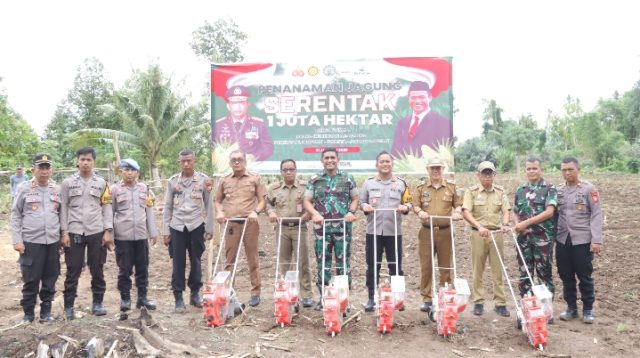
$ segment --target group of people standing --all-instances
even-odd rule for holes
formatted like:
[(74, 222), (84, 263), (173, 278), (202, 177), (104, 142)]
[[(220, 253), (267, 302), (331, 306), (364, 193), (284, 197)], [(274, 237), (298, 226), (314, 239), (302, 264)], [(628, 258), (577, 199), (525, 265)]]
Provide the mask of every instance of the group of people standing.
[[(569, 320), (577, 317), (577, 276), (583, 307), (583, 322), (594, 322), (593, 304), (595, 299), (591, 262), (602, 246), (602, 216), (599, 193), (593, 185), (579, 179), (580, 165), (574, 157), (562, 160), (561, 169), (565, 182), (556, 188), (543, 179), (540, 159), (528, 159), (526, 164), (527, 183), (517, 188), (512, 210), (505, 188), (494, 184), (496, 169), (492, 162), (482, 162), (477, 169), (478, 184), (463, 191), (443, 177), (445, 165), (439, 158), (431, 158), (427, 164), (427, 177), (412, 193), (407, 182), (393, 173), (393, 156), (383, 151), (376, 158), (377, 175), (368, 178), (359, 191), (352, 175), (339, 169), (339, 152), (334, 148), (325, 148), (321, 154), (322, 171), (305, 181), (298, 178), (296, 162), (292, 159), (281, 160), (280, 167), (282, 180), (264, 187), (259, 174), (248, 171), (246, 154), (238, 149), (230, 154), (231, 173), (223, 177), (214, 191), (212, 179), (195, 170), (197, 158), (186, 148), (179, 153), (180, 172), (169, 179), (164, 199), (162, 234), (173, 263), (171, 284), (177, 313), (187, 311), (182, 292), (189, 286), (191, 306), (201, 307), (202, 268), (201, 259), (207, 241), (213, 238), (214, 210), (217, 223), (227, 223), (224, 237), (226, 270), (233, 268), (241, 240), (247, 257), (251, 285), (249, 306), (258, 306), (261, 301), (261, 276), (259, 270), (259, 215), (266, 210), (270, 223), (278, 223), (281, 234), (279, 257), (282, 273), (293, 268), (299, 240), (299, 266), (302, 303), (305, 308), (314, 306), (311, 272), (308, 257), (307, 222), (313, 223), (313, 243), (317, 265), (316, 286), (320, 292), (331, 282), (332, 268), (340, 275), (348, 275), (351, 287), (351, 252), (353, 224), (359, 209), (367, 216), (366, 249), (368, 301), (364, 310), (374, 311), (374, 277), (378, 278), (382, 254), (386, 253), (390, 275), (402, 274), (402, 217), (413, 211), (422, 224), (417, 236), (421, 278), (420, 282), (421, 310), (432, 318), (432, 259), (437, 256), (439, 268), (452, 267), (451, 221), (466, 219), (472, 230), (471, 237), (474, 315), (484, 314), (484, 292), (482, 278), (487, 257), (491, 265), (495, 310), (500, 316), (508, 316), (498, 253), (502, 256), (502, 234), (514, 230), (523, 256), (518, 258), (520, 273), (520, 295), (529, 294), (531, 289), (525, 266), (554, 293), (552, 274), (552, 254), (554, 246), (567, 309), (560, 314), (560, 319)], [(34, 178), (19, 185), (12, 208), (11, 225), (14, 249), (19, 252), (23, 282), (22, 301), (25, 322), (33, 322), (37, 294), (41, 300), (40, 321), (52, 322), (51, 305), (60, 268), (60, 253), (64, 252), (67, 269), (64, 294), (65, 317), (73, 320), (78, 281), (85, 259), (92, 277), (93, 315), (105, 315), (106, 311), (102, 304), (106, 287), (103, 272), (107, 251), (115, 248), (122, 312), (131, 309), (131, 276), (134, 271), (138, 297), (136, 307), (157, 308), (147, 296), (149, 256), (149, 241), (154, 244), (159, 235), (153, 216), (154, 194), (146, 185), (138, 181), (140, 167), (133, 159), (125, 159), (120, 162), (122, 181), (110, 186), (94, 172), (96, 152), (88, 147), (77, 151), (78, 172), (64, 180), (60, 188), (50, 180), (53, 164), (49, 155), (40, 154), (33, 157)], [(450, 270), (440, 270), (438, 286), (453, 282)], [(186, 257), (190, 262), (189, 276), (185, 283)], [(322, 310), (320, 298), (314, 309)]]

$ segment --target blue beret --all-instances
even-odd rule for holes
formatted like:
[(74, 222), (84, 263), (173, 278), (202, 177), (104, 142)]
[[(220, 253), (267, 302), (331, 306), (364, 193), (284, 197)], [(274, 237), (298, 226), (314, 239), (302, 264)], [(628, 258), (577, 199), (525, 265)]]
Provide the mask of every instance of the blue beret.
[(140, 167), (136, 160), (130, 159), (122, 159), (120, 162), (119, 167), (122, 168), (130, 168), (135, 170), (138, 171), (140, 170)]
[(250, 96), (250, 92), (249, 88), (245, 86), (237, 85), (238, 86), (233, 86), (227, 89), (226, 94), (225, 92), (225, 97), (227, 100), (231, 97), (248, 97)]

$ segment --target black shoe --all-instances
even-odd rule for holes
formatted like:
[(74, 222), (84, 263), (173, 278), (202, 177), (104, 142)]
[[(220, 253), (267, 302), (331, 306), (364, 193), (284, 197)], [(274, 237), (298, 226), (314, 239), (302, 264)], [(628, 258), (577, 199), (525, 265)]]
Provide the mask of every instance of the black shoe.
[(314, 304), (314, 302), (312, 298), (310, 297), (308, 297), (303, 299), (302, 306), (306, 308), (312, 307)]
[(249, 301), (249, 305), (252, 307), (255, 307), (259, 305), (261, 301), (260, 296), (256, 295), (253, 296), (252, 295)]
[(510, 313), (507, 309), (506, 306), (495, 306), (494, 309), (495, 312), (501, 316), (506, 317), (510, 317)]
[(314, 308), (315, 311), (322, 311), (323, 307), (321, 299), (319, 302), (318, 300), (318, 302)]
[(479, 316), (483, 315), (484, 311), (484, 309), (483, 304), (476, 304), (474, 305), (473, 314)]
[(594, 316), (593, 310), (583, 310), (583, 317), (582, 319), (583, 323), (588, 324), (593, 324), (595, 320), (595, 314)]
[(202, 301), (200, 297), (198, 292), (192, 292), (190, 298), (190, 305), (191, 305), (198, 308), (202, 308)]
[(91, 311), (93, 315), (98, 316), (103, 316), (107, 314), (107, 310), (103, 307), (102, 302), (93, 302), (92, 309)]
[(65, 316), (66, 320), (70, 321), (75, 319), (74, 307), (72, 306), (69, 307), (65, 306), (64, 311)]
[(33, 322), (35, 318), (35, 315), (32, 313), (25, 313), (22, 319), (22, 320), (19, 321), (18, 324), (29, 324)]
[(182, 291), (174, 291), (175, 303), (175, 313), (182, 313), (186, 312), (186, 307), (183, 298)]
[(431, 310), (432, 303), (430, 302), (423, 302), (423, 303), (420, 307), (420, 311), (429, 313)]
[(239, 304), (241, 305), (236, 305), (234, 309), (234, 317), (238, 316), (239, 315), (243, 312), (245, 308), (245, 304)]
[(365, 312), (373, 312), (375, 307), (375, 303), (373, 299), (374, 298), (369, 298), (367, 302), (367, 303), (364, 308)]
[(50, 323), (56, 321), (51, 313), (52, 304), (50, 301), (46, 301), (41, 303), (40, 318), (40, 323)]
[(577, 309), (567, 308), (566, 310), (560, 313), (559, 318), (560, 320), (565, 321), (569, 321), (578, 317)]
[(145, 307), (148, 310), (156, 310), (156, 303), (150, 300), (145, 296), (143, 297), (138, 297), (136, 305), (137, 308)]
[(121, 295), (120, 311), (123, 312), (129, 311), (131, 308), (131, 302), (130, 293), (126, 292), (121, 292), (120, 297)]
[(107, 310), (102, 305), (104, 294), (95, 294), (94, 292), (93, 296), (93, 300), (92, 309), (91, 311), (93, 315), (98, 316), (102, 316), (107, 314)]

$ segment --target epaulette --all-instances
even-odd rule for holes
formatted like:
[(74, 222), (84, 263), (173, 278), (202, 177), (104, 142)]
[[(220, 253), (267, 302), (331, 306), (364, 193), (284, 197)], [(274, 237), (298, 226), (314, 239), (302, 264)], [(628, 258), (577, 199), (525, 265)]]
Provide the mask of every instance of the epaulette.
[(311, 182), (315, 182), (315, 181), (318, 177), (320, 175), (316, 174), (314, 174), (310, 177), (309, 181)]
[(309, 183), (305, 180), (298, 180), (298, 182), (301, 186), (305, 186)]
[(455, 185), (455, 181), (452, 179), (446, 179), (445, 181), (446, 183)]
[(469, 189), (471, 191), (477, 190), (479, 189), (479, 185), (475, 184), (477, 185), (470, 186)]
[(264, 120), (260, 118), (256, 117), (250, 117), (250, 120), (258, 122), (264, 122)]
[(215, 123), (221, 122), (227, 119), (228, 117), (226, 116), (224, 117), (223, 117), (219, 119), (216, 120)]
[(401, 181), (405, 184), (405, 186), (407, 185), (406, 180), (404, 178), (397, 176), (395, 178)]
[(269, 189), (272, 190), (274, 190), (280, 188), (282, 186), (282, 182), (278, 181), (275, 182), (269, 185)]
[(505, 189), (503, 186), (494, 184), (494, 188), (500, 191), (503, 191), (504, 193)]
[(371, 180), (376, 178), (376, 176), (370, 176), (372, 177), (368, 177), (367, 180)]
[(178, 177), (179, 177), (180, 173), (176, 173), (178, 174), (175, 174), (168, 179), (169, 181), (174, 179)]

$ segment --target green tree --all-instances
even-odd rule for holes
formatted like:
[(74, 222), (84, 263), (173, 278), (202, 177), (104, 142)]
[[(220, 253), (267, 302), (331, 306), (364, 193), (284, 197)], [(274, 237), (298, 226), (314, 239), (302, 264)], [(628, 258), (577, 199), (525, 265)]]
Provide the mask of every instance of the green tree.
[(179, 95), (172, 85), (171, 79), (165, 76), (158, 65), (152, 63), (146, 71), (135, 71), (132, 77), (126, 82), (124, 88), (115, 92), (113, 104), (107, 104), (100, 106), (106, 118), (123, 122), (123, 130), (117, 130), (102, 128), (92, 128), (81, 132), (88, 132), (99, 133), (102, 140), (113, 145), (116, 152), (121, 148), (138, 148), (144, 155), (154, 181), (159, 181), (160, 177), (159, 165), (162, 152), (174, 143), (181, 141), (187, 134), (201, 129), (209, 124), (204, 117), (204, 111), (202, 106), (188, 105), (186, 98)]
[(502, 117), (503, 109), (497, 105), (496, 101), (492, 99), (488, 100), (484, 99), (485, 107), (482, 118), (483, 122), (483, 135), (487, 136), (491, 131), (501, 132), (503, 122)]
[(31, 163), (31, 157), (40, 150), (40, 146), (39, 139), (29, 124), (17, 113), (9, 106), (7, 96), (0, 92), (0, 168), (8, 168), (13, 169), (18, 162), (28, 167)]
[(91, 138), (82, 138), (72, 134), (82, 129), (98, 127), (112, 129), (121, 129), (122, 125), (118, 118), (105, 118), (100, 114), (99, 106), (110, 102), (113, 94), (113, 84), (108, 80), (102, 63), (96, 57), (91, 57), (84, 60), (82, 64), (78, 67), (73, 86), (69, 91), (67, 96), (58, 106), (51, 120), (45, 129), (43, 146), (57, 156), (63, 165), (68, 166), (73, 165), (75, 148), (81, 146), (81, 142), (86, 142)]
[(197, 28), (192, 34), (193, 40), (190, 44), (195, 54), (214, 63), (228, 63), (241, 62), (244, 58), (241, 48), (246, 43), (247, 35), (239, 29), (238, 25), (231, 19), (218, 19), (212, 24), (205, 20), (205, 24)]

